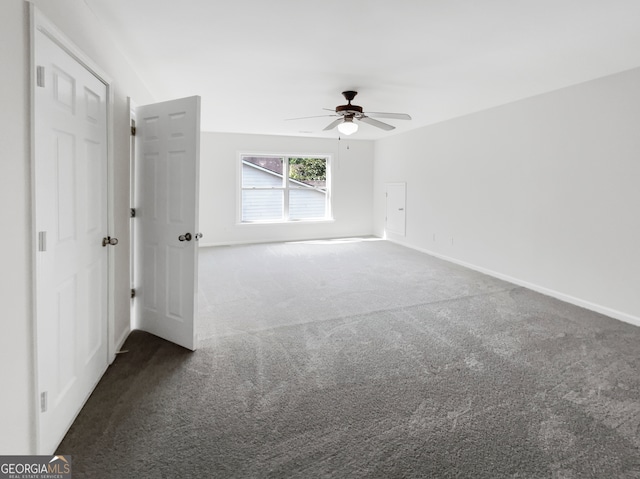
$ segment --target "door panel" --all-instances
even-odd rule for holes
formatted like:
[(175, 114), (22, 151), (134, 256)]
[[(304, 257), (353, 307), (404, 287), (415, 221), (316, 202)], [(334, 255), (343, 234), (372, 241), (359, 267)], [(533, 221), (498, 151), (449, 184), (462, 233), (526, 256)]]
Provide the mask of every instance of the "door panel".
[(109, 248), (102, 248), (101, 240), (107, 233), (107, 86), (38, 29), (34, 34), (35, 65), (44, 68), (43, 83), (34, 90), (34, 137), (35, 221), (36, 233), (46, 233), (46, 242), (36, 254), (36, 316), (39, 393), (44, 394), (39, 422), (39, 451), (53, 452), (104, 372), (108, 364), (107, 309)]
[(135, 112), (137, 129), (136, 136), (136, 239), (135, 253), (136, 289), (135, 314), (139, 328), (192, 350), (196, 350), (197, 284), (198, 183), (199, 159), (200, 97), (192, 97), (183, 99), (138, 107)]
[(406, 227), (406, 183), (388, 183), (386, 186), (386, 225), (385, 232), (403, 236), (404, 236)]

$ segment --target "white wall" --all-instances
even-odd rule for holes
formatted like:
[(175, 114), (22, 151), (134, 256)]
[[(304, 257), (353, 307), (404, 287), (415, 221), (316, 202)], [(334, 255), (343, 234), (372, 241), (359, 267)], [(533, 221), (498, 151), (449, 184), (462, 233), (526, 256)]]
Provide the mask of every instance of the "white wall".
[[(371, 235), (373, 221), (371, 200), (373, 189), (373, 141), (319, 139), (298, 137), (211, 133), (203, 132), (201, 136), (200, 199), (200, 230), (204, 234), (201, 245), (211, 245), (296, 240)], [(310, 154), (331, 155), (333, 215), (335, 221), (321, 222), (267, 224), (238, 224), (239, 153)]]
[(14, 454), (32, 451), (34, 444), (30, 433), (35, 428), (31, 412), (34, 407), (31, 376), (33, 372), (32, 349), (32, 329), (30, 309), (31, 299), (30, 291), (31, 273), (30, 248), (31, 242), (29, 173), (29, 134), (27, 112), (28, 86), (27, 51), (28, 39), (25, 6), (21, 0), (0, 1), (0, 62), (3, 71), (0, 92), (0, 130), (2, 134), (2, 157), (0, 161), (0, 219), (3, 225), (0, 243), (0, 288), (2, 311), (0, 322), (0, 380), (4, 391), (0, 396), (0, 454)]
[(407, 181), (407, 237), (388, 236), (395, 241), (501, 275), (545, 292), (640, 325), (640, 186), (640, 68), (377, 141), (375, 147), (375, 234), (384, 235), (384, 183)]
[[(3, 315), (0, 324), (0, 381), (4, 391), (0, 398), (0, 454), (26, 454), (36, 452), (35, 427), (34, 353), (31, 280), (31, 250), (32, 246), (29, 138), (30, 133), (29, 44), (29, 20), (27, 4), (21, 0), (3, 0), (0, 4), (0, 61), (3, 71), (0, 92), (0, 121), (3, 143), (0, 180), (1, 202), (0, 208), (3, 231), (0, 250), (0, 289), (2, 296)], [(114, 112), (116, 133), (114, 138), (116, 195), (115, 208), (116, 221), (114, 234), (121, 240), (115, 251), (116, 272), (116, 338), (123, 337), (129, 329), (129, 247), (128, 243), (129, 173), (129, 136), (126, 97), (131, 95), (139, 105), (153, 100), (131, 67), (112, 45), (102, 28), (83, 2), (75, 0), (34, 0), (34, 4), (114, 80), (115, 92)]]

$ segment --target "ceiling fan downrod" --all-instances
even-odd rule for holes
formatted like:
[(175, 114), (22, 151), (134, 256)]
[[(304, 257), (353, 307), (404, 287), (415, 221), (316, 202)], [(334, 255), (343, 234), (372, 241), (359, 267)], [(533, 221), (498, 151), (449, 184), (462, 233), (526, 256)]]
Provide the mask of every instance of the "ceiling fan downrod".
[(335, 111), (339, 114), (345, 115), (347, 113), (351, 113), (351, 117), (352, 116), (357, 113), (362, 114), (363, 112), (363, 107), (356, 105), (352, 105), (351, 102), (355, 97), (358, 93), (355, 91), (345, 91), (341, 93), (349, 103), (346, 105), (341, 105), (336, 107)]

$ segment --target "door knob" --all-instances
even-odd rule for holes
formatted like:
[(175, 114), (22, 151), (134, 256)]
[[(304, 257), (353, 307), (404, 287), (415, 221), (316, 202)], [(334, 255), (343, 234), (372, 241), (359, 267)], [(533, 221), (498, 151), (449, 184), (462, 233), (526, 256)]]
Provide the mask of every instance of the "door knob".
[(118, 244), (118, 240), (117, 238), (113, 238), (109, 236), (106, 237), (102, 239), (102, 246), (105, 247), (108, 245), (114, 245), (114, 246)]
[(203, 235), (202, 233), (197, 233), (195, 236), (195, 240), (197, 241), (204, 236)]
[(180, 235), (179, 237), (179, 241), (191, 241), (192, 237), (191, 233), (187, 233), (183, 235)]

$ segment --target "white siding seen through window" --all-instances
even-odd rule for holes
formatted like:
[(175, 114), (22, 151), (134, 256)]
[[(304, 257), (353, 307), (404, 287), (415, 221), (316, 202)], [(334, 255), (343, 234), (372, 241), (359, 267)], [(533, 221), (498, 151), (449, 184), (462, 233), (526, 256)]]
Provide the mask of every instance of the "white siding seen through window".
[(241, 158), (242, 165), (241, 176), (241, 222), (252, 222), (295, 221), (328, 219), (330, 214), (329, 191), (329, 160), (325, 157), (250, 156), (244, 154)]

